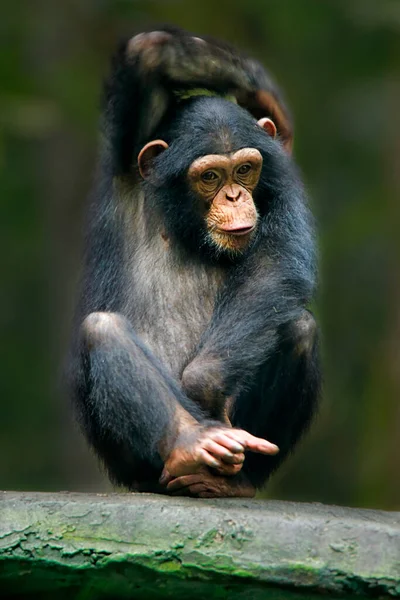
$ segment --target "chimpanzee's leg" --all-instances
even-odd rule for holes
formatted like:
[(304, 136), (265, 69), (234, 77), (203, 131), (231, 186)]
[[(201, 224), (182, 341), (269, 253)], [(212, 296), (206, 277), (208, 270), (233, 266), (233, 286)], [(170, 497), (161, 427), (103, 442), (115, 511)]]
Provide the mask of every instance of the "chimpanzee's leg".
[(318, 347), (318, 335), (315, 321), (310, 312), (306, 311), (299, 320), (284, 325), (280, 331), (280, 341), (275, 353), (262, 367), (251, 389), (244, 392), (234, 402), (230, 416), (233, 426), (275, 443), (279, 448), (279, 453), (273, 456), (254, 452), (247, 452), (242, 471), (233, 477), (213, 475), (207, 470), (189, 476), (179, 477), (169, 484), (169, 491), (174, 494), (186, 494), (204, 497), (233, 496), (251, 496), (265, 483), (272, 472), (276, 469), (306, 430), (315, 412), (319, 396), (321, 383)]
[(91, 313), (82, 323), (71, 371), (71, 383), (83, 426), (89, 440), (103, 461), (113, 481), (133, 489), (143, 489), (147, 482), (157, 482), (166, 459), (170, 470), (178, 473), (193, 472), (205, 465), (218, 467), (227, 472), (238, 472), (244, 459), (243, 447), (222, 434), (218, 423), (209, 421), (198, 406), (186, 397), (179, 385), (137, 337), (127, 319), (117, 313)]
[(321, 382), (318, 335), (317, 325), (312, 314), (306, 310), (299, 320), (284, 325), (280, 331), (280, 343), (274, 355), (264, 364), (252, 389), (238, 398), (233, 408), (232, 420), (233, 426), (245, 429), (254, 435), (268, 439), (278, 445), (280, 452), (274, 456), (268, 456), (247, 452), (243, 472), (255, 487), (261, 487), (294, 447), (308, 427), (316, 411), (320, 394)]

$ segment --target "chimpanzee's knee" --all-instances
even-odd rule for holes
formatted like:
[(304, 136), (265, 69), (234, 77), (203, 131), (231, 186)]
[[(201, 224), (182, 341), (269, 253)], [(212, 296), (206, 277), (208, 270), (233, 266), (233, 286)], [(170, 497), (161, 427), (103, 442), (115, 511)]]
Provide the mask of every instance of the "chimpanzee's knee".
[(312, 351), (316, 342), (318, 333), (318, 328), (314, 316), (308, 310), (304, 310), (301, 316), (296, 320), (290, 323), (289, 329), (290, 335), (290, 340), (294, 347), (295, 353), (299, 355), (306, 354), (310, 354)]
[(82, 323), (81, 328), (82, 340), (89, 350), (112, 339), (116, 336), (121, 336), (126, 328), (126, 319), (122, 316), (116, 313), (108, 312), (93, 312), (86, 317)]

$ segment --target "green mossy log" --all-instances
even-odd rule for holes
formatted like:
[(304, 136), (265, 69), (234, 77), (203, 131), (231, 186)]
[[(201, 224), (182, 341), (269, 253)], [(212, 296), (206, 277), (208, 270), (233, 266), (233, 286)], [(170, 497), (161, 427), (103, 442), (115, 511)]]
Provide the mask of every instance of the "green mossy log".
[(53, 599), (72, 598), (80, 600), (130, 598), (139, 599), (237, 599), (258, 600), (309, 599), (315, 596), (400, 598), (400, 513), (351, 509), (321, 505), (255, 500), (206, 500), (165, 497), (147, 494), (119, 494), (111, 495), (24, 493), (0, 492), (0, 597)]

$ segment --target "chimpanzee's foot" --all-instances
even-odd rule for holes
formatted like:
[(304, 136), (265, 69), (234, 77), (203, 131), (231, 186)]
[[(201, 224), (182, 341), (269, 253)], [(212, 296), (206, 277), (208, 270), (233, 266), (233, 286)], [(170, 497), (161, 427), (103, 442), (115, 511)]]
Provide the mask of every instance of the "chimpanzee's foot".
[(240, 475), (236, 477), (227, 477), (214, 475), (206, 469), (200, 472), (190, 475), (181, 476), (171, 480), (166, 487), (166, 492), (175, 496), (188, 496), (204, 498), (231, 497), (254, 497), (256, 490), (248, 481), (245, 477)]

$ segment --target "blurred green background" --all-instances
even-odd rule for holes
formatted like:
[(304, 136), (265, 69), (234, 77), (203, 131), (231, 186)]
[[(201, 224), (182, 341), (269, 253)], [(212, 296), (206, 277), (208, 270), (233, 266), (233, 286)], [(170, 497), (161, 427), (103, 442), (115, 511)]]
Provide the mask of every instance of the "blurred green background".
[(60, 367), (67, 343), (82, 240), (82, 221), (85, 199), (92, 180), (96, 151), (100, 82), (107, 72), (109, 56), (119, 38), (153, 24), (174, 23), (198, 33), (222, 37), (256, 56), (273, 72), (285, 91), (294, 114), (296, 127), (295, 153), (310, 191), (320, 234), (321, 286), (317, 310), (323, 333), (325, 384), (323, 407), (311, 434), (271, 482), (264, 496), (391, 509), (400, 508), (400, 143), (399, 129), (400, 95), (400, 2), (396, 0), (245, 0), (146, 0), (40, 0), (5, 4), (0, 21), (0, 149), (1, 201), (0, 236), (4, 266), (0, 290), (0, 489), (105, 491), (111, 488), (77, 430), (60, 383)]

